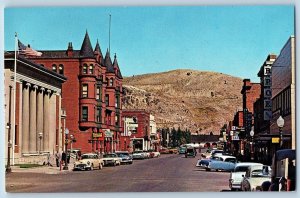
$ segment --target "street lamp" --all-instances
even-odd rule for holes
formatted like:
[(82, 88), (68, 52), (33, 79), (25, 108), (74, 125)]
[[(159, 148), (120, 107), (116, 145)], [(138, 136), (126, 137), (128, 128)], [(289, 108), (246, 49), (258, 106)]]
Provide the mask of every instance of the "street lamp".
[(74, 137), (71, 133), (70, 135), (70, 151), (72, 154), (72, 145)]
[(280, 149), (282, 147), (283, 141), (283, 136), (282, 129), (284, 126), (284, 118), (283, 120), (282, 116), (279, 116), (278, 120), (277, 118), (277, 125), (279, 128), (280, 142)]
[(67, 160), (68, 156), (67, 158), (67, 154), (68, 140), (69, 142), (68, 137), (69, 131), (66, 127), (65, 132), (65, 157), (64, 161), (65, 159), (65, 164), (63, 168), (63, 170), (68, 170), (68, 165)]
[(41, 145), (42, 141), (43, 133), (39, 132), (41, 133), (38, 133), (38, 136), (40, 141), (39, 150), (39, 154), (41, 154)]
[(254, 133), (253, 126), (250, 132), (251, 140), (250, 145), (251, 143), (251, 160), (254, 160), (254, 156), (253, 145), (253, 141), (254, 143), (253, 139)]

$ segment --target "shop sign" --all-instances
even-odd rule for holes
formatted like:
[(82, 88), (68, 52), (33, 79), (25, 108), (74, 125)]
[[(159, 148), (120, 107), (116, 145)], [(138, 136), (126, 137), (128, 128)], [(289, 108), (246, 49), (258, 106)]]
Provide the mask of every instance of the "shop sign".
[(279, 139), (281, 138), (277, 137), (272, 137), (272, 143), (279, 143)]
[(103, 133), (101, 132), (99, 133), (93, 133), (93, 138), (102, 138), (103, 137)]
[(112, 131), (111, 133), (110, 129), (105, 129), (105, 137), (112, 137)]
[(236, 141), (241, 139), (238, 138), (240, 137), (236, 135), (234, 136), (232, 136), (232, 140)]

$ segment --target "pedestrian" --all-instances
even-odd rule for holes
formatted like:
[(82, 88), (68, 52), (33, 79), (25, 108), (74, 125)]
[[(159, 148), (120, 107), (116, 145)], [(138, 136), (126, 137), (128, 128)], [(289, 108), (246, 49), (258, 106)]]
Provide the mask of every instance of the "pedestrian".
[(58, 151), (55, 153), (56, 165), (58, 168), (60, 165), (60, 153)]
[(66, 161), (66, 153), (64, 151), (62, 154), (62, 163), (64, 164)]

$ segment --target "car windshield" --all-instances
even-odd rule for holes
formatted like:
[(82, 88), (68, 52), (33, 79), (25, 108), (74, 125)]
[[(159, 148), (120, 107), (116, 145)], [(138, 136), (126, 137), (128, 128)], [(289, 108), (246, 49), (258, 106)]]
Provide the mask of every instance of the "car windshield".
[(105, 158), (116, 157), (116, 155), (114, 154), (105, 154), (103, 157)]
[(117, 153), (118, 157), (122, 157), (130, 155), (127, 153)]
[(235, 172), (246, 172), (248, 168), (248, 166), (239, 166), (235, 168), (234, 171)]
[(251, 176), (254, 177), (269, 177), (270, 175), (270, 173), (268, 173), (262, 170), (263, 169), (259, 169), (257, 170), (253, 170)]
[(82, 155), (81, 159), (93, 159), (98, 158), (94, 155)]

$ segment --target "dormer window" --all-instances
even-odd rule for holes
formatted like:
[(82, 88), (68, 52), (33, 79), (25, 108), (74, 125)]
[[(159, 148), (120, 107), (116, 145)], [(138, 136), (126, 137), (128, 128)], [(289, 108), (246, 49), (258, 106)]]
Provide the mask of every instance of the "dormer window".
[(89, 74), (93, 74), (94, 72), (94, 66), (91, 64), (89, 67)]
[(59, 66), (59, 74), (63, 75), (64, 73), (64, 67), (61, 63)]
[(113, 86), (113, 78), (110, 78), (109, 81), (109, 86)]
[(87, 74), (87, 70), (88, 68), (87, 64), (84, 64), (83, 67), (82, 73), (85, 74)]
[(57, 68), (56, 64), (53, 64), (52, 67), (52, 71), (57, 72)]

